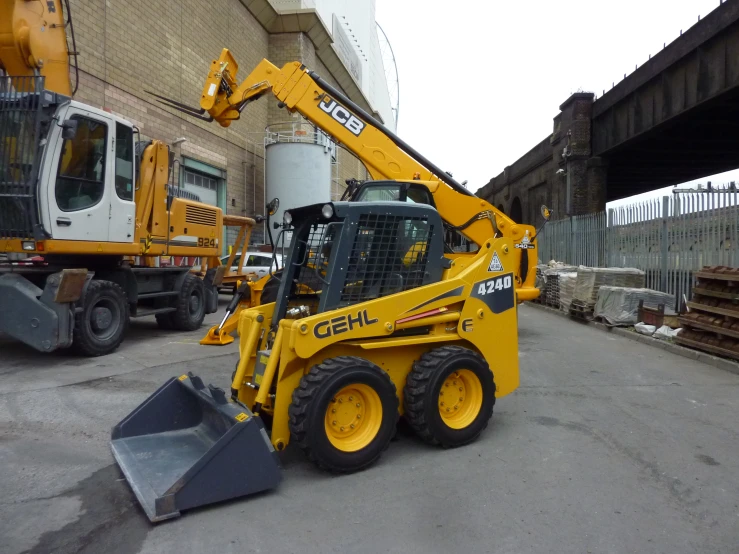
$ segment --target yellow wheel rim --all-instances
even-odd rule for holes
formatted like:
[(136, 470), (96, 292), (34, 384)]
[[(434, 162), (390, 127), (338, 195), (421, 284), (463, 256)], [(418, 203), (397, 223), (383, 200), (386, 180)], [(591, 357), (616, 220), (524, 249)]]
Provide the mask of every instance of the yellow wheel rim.
[(483, 391), (481, 382), (471, 370), (458, 370), (449, 375), (443, 383), (439, 394), (438, 405), (439, 412), (445, 424), (452, 429), (462, 429), (472, 424), (480, 412), (483, 401)]
[(336, 393), (326, 409), (325, 420), (325, 430), (330, 443), (339, 450), (346, 452), (355, 452), (369, 445), (379, 432), (382, 421), (382, 404), (379, 396), (373, 388), (367, 385), (358, 383), (346, 386)]

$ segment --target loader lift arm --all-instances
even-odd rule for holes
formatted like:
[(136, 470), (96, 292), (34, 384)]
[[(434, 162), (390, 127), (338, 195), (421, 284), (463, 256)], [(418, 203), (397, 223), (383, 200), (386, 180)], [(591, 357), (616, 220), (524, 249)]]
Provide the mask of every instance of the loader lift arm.
[[(241, 83), (237, 81), (238, 64), (228, 49), (223, 49), (218, 60), (212, 62), (202, 93), (199, 108), (194, 108), (155, 94), (164, 104), (205, 121), (215, 121), (225, 128), (239, 118), (247, 104), (270, 92), (292, 113), (297, 112), (357, 156), (375, 180), (411, 181), (428, 188), (444, 223), (481, 248), (495, 237), (508, 236), (517, 242), (534, 236), (535, 230), (527, 225), (519, 225), (485, 200), (474, 195), (451, 176), (416, 151), (391, 131), (315, 73), (298, 62), (287, 63), (281, 69), (264, 58)], [(537, 257), (533, 243), (526, 242), (527, 248), (520, 248), (518, 295), (520, 301), (536, 298), (539, 292), (534, 285), (535, 275), (527, 269), (536, 265)]]

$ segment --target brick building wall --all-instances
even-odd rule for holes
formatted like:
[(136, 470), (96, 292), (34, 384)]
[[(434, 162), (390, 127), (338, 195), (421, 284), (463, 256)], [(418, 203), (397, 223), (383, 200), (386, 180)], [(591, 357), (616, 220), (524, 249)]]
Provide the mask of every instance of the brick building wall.
[[(107, 108), (135, 124), (140, 129), (141, 139), (157, 139), (171, 145), (176, 138), (185, 137), (187, 141), (171, 146), (178, 160), (186, 157), (224, 171), (226, 175), (225, 209), (228, 214), (252, 216), (264, 210), (264, 129), (269, 124), (287, 120), (291, 117), (286, 110), (280, 110), (274, 97), (266, 96), (248, 106), (239, 120), (224, 129), (215, 123), (202, 122), (159, 104), (155, 98), (144, 91), (150, 91), (189, 105), (197, 105), (211, 61), (217, 58), (223, 47), (229, 47), (240, 66), (239, 76), (243, 78), (264, 57), (279, 66), (289, 61), (298, 60), (315, 69), (335, 86), (339, 86), (317, 57), (314, 46), (306, 33), (269, 34), (240, 0), (184, 0), (174, 3), (169, 0), (129, 0), (117, 2), (102, 0), (70, 0), (77, 46), (80, 82), (75, 99), (99, 107)], [(349, 154), (339, 151), (340, 182), (352, 177), (366, 178), (364, 168)], [(255, 233), (258, 243), (262, 238), (258, 228)]]

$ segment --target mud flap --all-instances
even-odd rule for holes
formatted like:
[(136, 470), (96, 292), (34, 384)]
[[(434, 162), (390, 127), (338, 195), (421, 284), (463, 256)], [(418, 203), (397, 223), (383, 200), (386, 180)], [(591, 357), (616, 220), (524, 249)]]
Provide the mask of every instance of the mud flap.
[(254, 416), (248, 408), (227, 399), (222, 389), (204, 385), (200, 378), (189, 373), (169, 380), (113, 429), (111, 444), (114, 457), (150, 520), (156, 522), (178, 516), (184, 510), (259, 492), (276, 487), (282, 478), (277, 452), (273, 448), (260, 418)]

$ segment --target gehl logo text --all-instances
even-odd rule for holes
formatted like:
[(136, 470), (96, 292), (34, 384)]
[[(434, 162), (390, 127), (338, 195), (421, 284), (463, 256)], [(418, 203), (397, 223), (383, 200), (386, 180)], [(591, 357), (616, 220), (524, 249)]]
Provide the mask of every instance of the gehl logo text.
[(356, 136), (359, 136), (366, 124), (352, 114), (349, 110), (328, 96), (324, 94), (319, 103), (319, 107)]
[(314, 328), (314, 336), (319, 339), (327, 338), (331, 336), (339, 334), (376, 323), (380, 320), (376, 318), (370, 319), (366, 310), (358, 311), (356, 316), (346, 315), (337, 317), (317, 323)]

